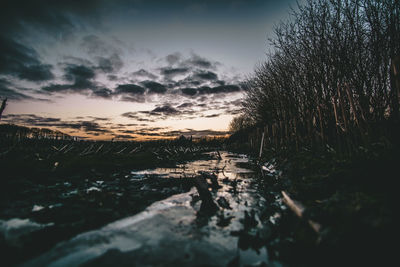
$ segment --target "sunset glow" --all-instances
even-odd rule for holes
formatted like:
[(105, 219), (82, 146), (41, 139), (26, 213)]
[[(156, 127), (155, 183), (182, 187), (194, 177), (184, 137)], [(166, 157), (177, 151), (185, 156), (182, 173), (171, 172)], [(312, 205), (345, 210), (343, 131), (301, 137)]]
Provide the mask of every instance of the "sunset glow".
[(0, 58), (0, 97), (9, 99), (9, 103), (4, 113), (2, 122), (28, 126), (56, 129), (68, 134), (88, 139), (132, 139), (139, 140), (176, 137), (182, 134), (195, 137), (212, 136), (226, 136), (230, 120), (240, 111), (246, 75), (264, 58), (267, 45), (267, 33), (271, 32), (274, 21), (288, 10), (293, 1), (226, 1), (168, 1), (168, 5), (163, 1), (87, 1), (80, 5), (67, 1), (41, 1), (19, 5), (17, 1), (2, 11), (0, 44), (2, 51)]

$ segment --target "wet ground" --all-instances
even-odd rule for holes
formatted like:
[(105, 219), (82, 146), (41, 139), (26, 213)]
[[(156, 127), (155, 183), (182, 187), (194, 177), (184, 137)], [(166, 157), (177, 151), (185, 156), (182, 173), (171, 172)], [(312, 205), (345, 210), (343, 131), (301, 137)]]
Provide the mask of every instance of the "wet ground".
[[(143, 211), (133, 216), (118, 220), (98, 229), (80, 234), (68, 240), (59, 243), (54, 247), (31, 260), (24, 262), (24, 266), (74, 266), (79, 265), (96, 266), (116, 264), (120, 266), (173, 266), (209, 265), (214, 266), (239, 266), (280, 265), (270, 258), (264, 242), (272, 232), (265, 220), (272, 224), (278, 215), (264, 212), (271, 205), (279, 205), (278, 200), (270, 204), (261, 194), (260, 185), (255, 178), (256, 174), (247, 168), (248, 160), (246, 156), (221, 151), (220, 158), (216, 153), (214, 159), (206, 160), (199, 160), (179, 165), (174, 168), (162, 168), (140, 171), (132, 171), (126, 178), (131, 183), (138, 183), (155, 180), (172, 181), (191, 181), (197, 176), (209, 177), (215, 175), (217, 182), (210, 180), (210, 191), (214, 200), (218, 207), (217, 211), (208, 213), (200, 212), (201, 200), (195, 187), (184, 193), (177, 194), (152, 204)], [(44, 232), (60, 222), (39, 223), (28, 219), (23, 220), (14, 218), (0, 221), (4, 236), (10, 241), (18, 242), (18, 232), (40, 231)], [(109, 187), (106, 182), (99, 181), (86, 189), (86, 193), (96, 193)], [(141, 190), (152, 190), (150, 182), (142, 183)], [(181, 189), (168, 186), (161, 190), (167, 191), (174, 190), (179, 193), (183, 186), (180, 184)], [(36, 205), (32, 210), (52, 209)], [(69, 194), (75, 194), (72, 188)], [(160, 192), (160, 188), (154, 189)]]

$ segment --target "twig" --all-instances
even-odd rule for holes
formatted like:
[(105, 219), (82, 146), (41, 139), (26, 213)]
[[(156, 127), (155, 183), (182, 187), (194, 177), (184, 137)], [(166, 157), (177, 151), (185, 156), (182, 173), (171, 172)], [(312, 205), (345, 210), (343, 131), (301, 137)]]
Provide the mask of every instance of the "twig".
[[(282, 191), (283, 199), (284, 203), (300, 218), (303, 218), (303, 215), (305, 208), (301, 203), (290, 198), (288, 194), (284, 191)], [(310, 220), (307, 220), (308, 223), (311, 227), (316, 233), (319, 233), (321, 229), (321, 225), (320, 224), (309, 219)]]

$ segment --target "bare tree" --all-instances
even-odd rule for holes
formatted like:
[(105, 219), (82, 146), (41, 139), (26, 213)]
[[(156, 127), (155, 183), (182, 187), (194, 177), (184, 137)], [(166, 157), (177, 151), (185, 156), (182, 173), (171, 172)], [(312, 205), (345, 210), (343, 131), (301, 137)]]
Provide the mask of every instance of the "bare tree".
[(367, 144), (383, 135), (391, 117), (394, 124), (399, 121), (399, 83), (400, 29), (400, 0), (382, 0), (378, 1), (368, 0), (308, 0), (305, 5), (299, 5), (297, 11), (293, 11), (292, 19), (282, 23), (275, 28), (275, 38), (270, 40), (275, 49), (266, 62), (257, 67), (252, 77), (248, 79), (243, 115), (256, 125), (263, 125), (268, 129), (270, 142), (279, 145), (288, 145), (301, 142), (305, 145), (336, 145), (349, 150), (361, 144)]

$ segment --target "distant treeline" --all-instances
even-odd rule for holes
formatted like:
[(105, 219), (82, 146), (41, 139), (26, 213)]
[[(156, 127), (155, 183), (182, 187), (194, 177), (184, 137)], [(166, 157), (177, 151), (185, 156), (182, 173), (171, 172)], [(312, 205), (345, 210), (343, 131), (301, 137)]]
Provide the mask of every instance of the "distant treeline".
[(231, 130), (238, 131), (251, 127), (258, 129), (258, 138), (264, 132), (266, 145), (275, 147), (324, 146), (328, 145), (347, 152), (361, 145), (366, 145), (383, 139), (388, 140), (398, 139), (400, 74), (400, 0), (310, 0), (293, 12), (291, 19), (278, 25), (275, 29), (276, 38), (271, 40), (275, 52), (269, 54), (268, 60), (256, 68), (255, 72), (246, 82), (246, 94), (243, 114), (231, 121)]
[(45, 128), (32, 128), (21, 126), (10, 124), (0, 124), (0, 138), (5, 139), (21, 140), (22, 139), (46, 139), (67, 140), (71, 140), (75, 138), (59, 131), (52, 130)]

